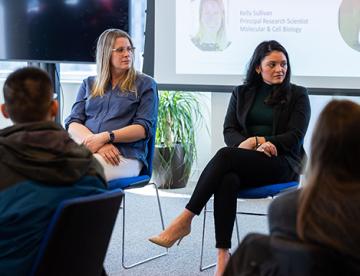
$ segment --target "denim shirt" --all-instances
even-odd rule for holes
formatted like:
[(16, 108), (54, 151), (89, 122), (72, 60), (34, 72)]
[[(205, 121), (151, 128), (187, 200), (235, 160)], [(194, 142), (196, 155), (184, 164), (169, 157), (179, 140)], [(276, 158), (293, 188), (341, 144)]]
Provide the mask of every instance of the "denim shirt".
[(78, 93), (75, 103), (73, 104), (71, 114), (65, 119), (65, 128), (67, 129), (72, 122), (76, 122), (84, 125), (94, 134), (106, 131), (111, 131), (122, 128), (129, 125), (138, 124), (144, 126), (146, 133), (146, 138), (134, 142), (126, 143), (114, 143), (124, 157), (129, 158), (134, 158), (140, 160), (147, 169), (148, 165), (146, 159), (148, 153), (147, 144), (152, 136), (155, 135), (155, 129), (158, 111), (158, 94), (156, 82), (150, 77), (144, 74), (137, 72), (136, 85), (137, 93), (126, 91), (121, 91), (119, 87), (112, 89), (110, 83), (104, 95), (96, 97), (91, 97), (91, 88), (96, 77), (89, 77), (83, 81)]

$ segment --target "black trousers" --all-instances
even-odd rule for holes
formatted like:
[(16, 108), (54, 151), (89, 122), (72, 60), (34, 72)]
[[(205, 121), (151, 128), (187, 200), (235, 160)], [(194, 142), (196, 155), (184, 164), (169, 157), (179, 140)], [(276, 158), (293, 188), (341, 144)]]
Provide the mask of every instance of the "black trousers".
[(277, 183), (291, 181), (297, 178), (297, 176), (283, 156), (271, 157), (266, 156), (264, 153), (245, 149), (225, 147), (219, 150), (206, 166), (200, 177), (193, 193), (186, 207), (190, 211), (198, 215), (213, 194), (214, 196), (214, 212), (215, 228), (216, 248), (231, 248), (231, 239), (236, 213), (237, 195), (238, 191), (245, 188), (266, 185), (273, 183)]

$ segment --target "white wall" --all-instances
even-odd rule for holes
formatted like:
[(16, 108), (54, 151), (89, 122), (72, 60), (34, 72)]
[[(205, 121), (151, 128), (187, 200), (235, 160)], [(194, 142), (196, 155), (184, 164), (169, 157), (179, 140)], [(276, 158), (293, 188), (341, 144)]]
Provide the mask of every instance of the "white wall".
[[(12, 124), (10, 120), (9, 119), (5, 119), (1, 113), (0, 116), (0, 129), (1, 129), (8, 126)], [(4, 79), (0, 79), (0, 102), (1, 104), (4, 103), (3, 94), (3, 89)]]

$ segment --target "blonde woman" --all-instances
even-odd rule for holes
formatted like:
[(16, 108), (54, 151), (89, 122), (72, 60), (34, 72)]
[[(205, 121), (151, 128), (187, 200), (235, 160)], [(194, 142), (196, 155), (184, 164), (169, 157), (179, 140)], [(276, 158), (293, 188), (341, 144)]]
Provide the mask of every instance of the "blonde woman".
[(195, 36), (191, 38), (192, 41), (196, 47), (203, 51), (222, 51), (228, 47), (231, 43), (227, 38), (225, 23), (225, 10), (223, 0), (201, 0), (199, 7), (199, 28)]
[(157, 92), (157, 84), (152, 78), (134, 70), (134, 47), (130, 36), (124, 31), (117, 29), (108, 29), (101, 34), (98, 40), (96, 54), (97, 75), (86, 78), (81, 85), (70, 115), (65, 121), (65, 126), (74, 140), (85, 145), (91, 151), (104, 167), (106, 179), (110, 180), (121, 177), (138, 176), (143, 166), (148, 166), (146, 160), (148, 140), (155, 134), (155, 127), (157, 116), (158, 101)]

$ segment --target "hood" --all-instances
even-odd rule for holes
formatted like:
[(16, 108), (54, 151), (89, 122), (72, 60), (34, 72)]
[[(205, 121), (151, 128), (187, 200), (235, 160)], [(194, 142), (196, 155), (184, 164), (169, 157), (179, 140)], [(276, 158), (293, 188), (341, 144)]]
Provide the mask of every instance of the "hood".
[(103, 171), (101, 166), (94, 158), (91, 152), (83, 146), (80, 146), (73, 141), (62, 127), (53, 122), (40, 122), (36, 123), (17, 124), (11, 127), (6, 128), (0, 131), (0, 189), (6, 186), (13, 184), (22, 180), (32, 180), (44, 183), (50, 185), (70, 185), (86, 175), (98, 175), (103, 179)]

